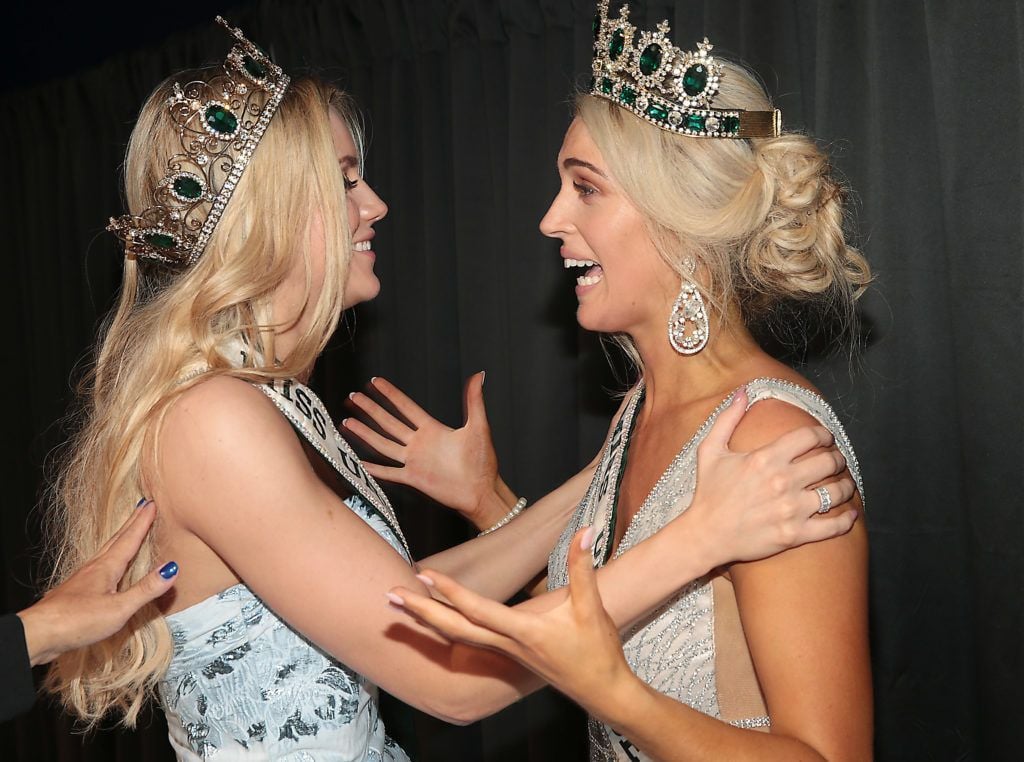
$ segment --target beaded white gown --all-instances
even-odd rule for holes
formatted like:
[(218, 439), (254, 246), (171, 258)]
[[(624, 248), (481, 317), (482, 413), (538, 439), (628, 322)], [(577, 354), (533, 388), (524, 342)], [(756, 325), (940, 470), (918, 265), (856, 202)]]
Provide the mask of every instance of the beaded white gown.
[[(704, 577), (692, 582), (629, 631), (622, 646), (633, 672), (655, 689), (706, 714), (740, 727), (766, 729), (771, 726), (750, 660), (731, 587), (722, 577)], [(592, 525), (598, 530), (594, 548), (595, 566), (607, 561), (614, 532), (614, 510), (632, 428), (645, 391), (639, 384), (607, 443), (599, 466), (586, 493), (556, 545), (549, 561), (549, 589), (566, 586), (568, 549), (572, 537), (581, 528)], [(668, 466), (632, 519), (615, 553), (616, 557), (647, 538), (689, 507), (695, 489), (697, 450), (715, 419), (731, 403), (732, 395), (716, 408)], [(765, 378), (750, 382), (747, 387), (750, 406), (763, 399), (777, 399), (802, 409), (831, 431), (863, 498), (860, 470), (848, 437), (833, 410), (821, 396), (788, 381)], [(650, 758), (612, 728), (591, 718), (589, 724), (592, 762), (647, 762)]]

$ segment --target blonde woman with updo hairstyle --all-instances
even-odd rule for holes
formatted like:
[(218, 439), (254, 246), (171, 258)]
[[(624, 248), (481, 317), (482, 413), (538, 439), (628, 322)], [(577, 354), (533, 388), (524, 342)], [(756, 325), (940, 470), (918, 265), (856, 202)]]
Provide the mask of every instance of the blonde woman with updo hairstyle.
[[(144, 104), (129, 144), (124, 176), (130, 214), (112, 220), (110, 229), (127, 243), (120, 303), (102, 330), (78, 434), (71, 442), (52, 498), (56, 585), (94, 554), (144, 494), (158, 505), (157, 526), (121, 582), (126, 588), (145, 575), (155, 559), (173, 558), (180, 569), (173, 593), (144, 608), (114, 637), (58, 658), (48, 682), (69, 710), (92, 727), (110, 712), (132, 727), (148, 697), (159, 696), (177, 759), (407, 760), (405, 753), (387, 737), (378, 714), (375, 685), (433, 715), (462, 724), (490, 714), (542, 685), (542, 680), (504, 654), (449, 641), (404, 615), (390, 588), (427, 592), (387, 498), (337, 431), (316, 395), (304, 384), (344, 310), (374, 297), (379, 289), (370, 241), (388, 209), (364, 178), (360, 119), (349, 96), (315, 78), (289, 78), (238, 30), (227, 27), (237, 41), (224, 66), (179, 73), (161, 84)], [(689, 512), (598, 575), (608, 609), (621, 627), (638, 618), (684, 584), (731, 560), (760, 558), (797, 544), (834, 537), (853, 525), (851, 515), (815, 519), (810, 482), (830, 478), (837, 504), (850, 498), (853, 482), (837, 478), (834, 454), (808, 454), (832, 441), (821, 427), (803, 429), (751, 454), (734, 452), (725, 444), (744, 413), (736, 404), (712, 431), (700, 462), (701, 487)], [(495, 602), (509, 598), (537, 574), (597, 467), (595, 462), (515, 520), (502, 519), (516, 500), (502, 483), (480, 497), (474, 521), (501, 528), (422, 562)], [(566, 598), (556, 590), (520, 604), (523, 611), (550, 610)], [(680, 545), (698, 550), (681, 557)]]
[(707, 41), (679, 66), (692, 83), (718, 71), (721, 83), (712, 104), (678, 105), (680, 118), (670, 118), (657, 89), (630, 74), (650, 75), (657, 36), (635, 44), (633, 63), (622, 68), (615, 57), (628, 50), (625, 17), (610, 20), (603, 1), (594, 85), (579, 97), (557, 161), (562, 186), (540, 225), (543, 234), (560, 240), (566, 268), (586, 267), (576, 286), (579, 325), (615, 338), (635, 360), (641, 380), (625, 399), (616, 428), (588, 489), (556, 546), (547, 568), (550, 589), (570, 589), (568, 600), (541, 615), (492, 604), (439, 572), (422, 572), (455, 608), (400, 589), (407, 611), (455, 640), (493, 648), (529, 667), (590, 711), (591, 760), (686, 762), (701, 760), (866, 760), (872, 756), (872, 694), (868, 643), (867, 536), (863, 521), (843, 536), (758, 560), (721, 566), (685, 587), (626, 628), (603, 608), (593, 568), (612, 564), (690, 510), (713, 424), (741, 402), (749, 411), (731, 434), (730, 447), (748, 452), (815, 422), (831, 430), (844, 460), (836, 467), (857, 486), (852, 501), (840, 507), (824, 484), (812, 484), (824, 515), (862, 510), (861, 477), (851, 445), (836, 415), (806, 378), (768, 354), (754, 338), (767, 328), (797, 339), (819, 329), (813, 324), (767, 325), (779, 315), (811, 314), (838, 327), (835, 335), (855, 336), (855, 302), (871, 280), (867, 262), (843, 237), (842, 191), (822, 150), (804, 134), (778, 131), (778, 115), (754, 75), (734, 63), (709, 60)]

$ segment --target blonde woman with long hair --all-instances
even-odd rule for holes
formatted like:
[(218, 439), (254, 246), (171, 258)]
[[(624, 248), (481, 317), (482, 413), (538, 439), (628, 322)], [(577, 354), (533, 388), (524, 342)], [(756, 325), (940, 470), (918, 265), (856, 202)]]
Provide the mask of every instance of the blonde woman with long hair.
[[(753, 336), (777, 314), (789, 316), (781, 328), (796, 338), (820, 327), (791, 317), (802, 312), (851, 330), (855, 301), (870, 281), (868, 264), (844, 239), (842, 193), (823, 152), (805, 135), (785, 132), (763, 88), (746, 69), (713, 56), (707, 39), (691, 52), (670, 46), (665, 22), (655, 33), (636, 30), (625, 12), (613, 19), (602, 0), (596, 34), (594, 80), (589, 93), (580, 95), (557, 161), (562, 186), (541, 224), (542, 233), (560, 240), (567, 267), (586, 266), (577, 283), (579, 325), (617, 337), (635, 357), (642, 380), (626, 399), (617, 434), (549, 560), (548, 585), (558, 590), (575, 578), (569, 601), (540, 615), (506, 609), (429, 570), (422, 574), (456, 609), (410, 591), (394, 590), (409, 611), (452, 639), (508, 653), (590, 710), (592, 760), (687, 762), (702, 760), (865, 760), (872, 756), (872, 699), (867, 620), (867, 534), (861, 521), (848, 534), (751, 563), (733, 563), (695, 581), (627, 629), (604, 614), (587, 563), (607, 568), (694, 508), (698, 455), (730, 401), (744, 389), (750, 410), (731, 436), (731, 447), (749, 451), (814, 421), (832, 430), (858, 491), (845, 511), (861, 508), (861, 479), (852, 448), (834, 412), (804, 376), (764, 352)], [(397, 432), (404, 445), (393, 456), (414, 466), (380, 474), (421, 484), (417, 468), (420, 431), (437, 431), (423, 420), (417, 432)], [(840, 510), (822, 489), (820, 511)]]
[[(362, 138), (351, 99), (315, 78), (291, 79), (236, 29), (228, 28), (236, 41), (223, 66), (177, 74), (161, 84), (143, 106), (124, 164), (129, 213), (110, 222), (127, 247), (119, 304), (101, 336), (84, 422), (60, 478), (55, 502), (58, 557), (54, 583), (72, 573), (123, 520), (138, 493), (155, 498), (159, 509), (156, 531), (127, 572), (124, 586), (146, 575), (154, 558), (172, 556), (182, 568), (173, 595), (143, 610), (117, 636), (59, 658), (49, 680), (71, 711), (92, 725), (112, 710), (130, 727), (149, 696), (158, 692), (178, 759), (231, 759), (406, 760), (406, 754), (386, 737), (376, 706), (376, 685), (418, 708), (453, 722), (469, 722), (497, 710), (542, 685), (538, 678), (502, 654), (450, 642), (409, 619), (384, 596), (395, 585), (425, 593), (391, 505), (335, 428), (315, 394), (303, 384), (344, 309), (374, 297), (379, 290), (371, 242), (387, 208), (362, 177)], [(701, 487), (687, 515), (598, 574), (610, 615), (625, 626), (689, 581), (730, 560), (759, 558), (790, 546), (846, 533), (854, 522), (850, 514), (812, 519), (818, 498), (807, 486), (825, 478), (837, 505), (854, 491), (835, 453), (806, 454), (833, 441), (821, 426), (802, 429), (751, 455), (733, 453), (725, 444), (744, 411), (736, 404), (712, 433), (701, 455)], [(507, 599), (537, 574), (589, 481), (596, 463), (501, 529), (423, 561), (494, 601)], [(555, 591), (522, 604), (523, 610), (544, 611), (565, 598)], [(509, 513), (511, 499), (490, 495), (490, 513)]]

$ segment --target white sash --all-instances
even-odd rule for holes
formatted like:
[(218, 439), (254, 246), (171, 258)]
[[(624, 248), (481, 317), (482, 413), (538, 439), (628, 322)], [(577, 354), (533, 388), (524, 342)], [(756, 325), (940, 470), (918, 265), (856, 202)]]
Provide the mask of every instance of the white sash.
[[(323, 457), (383, 523), (404, 550), (405, 558), (411, 562), (412, 556), (393, 509), (383, 490), (366, 470), (356, 454), (340, 434), (322, 402), (311, 389), (295, 379), (281, 381), (255, 382), (254, 386), (268, 396), (294, 427)], [(238, 352), (242, 368), (247, 364), (248, 348), (242, 342), (231, 348), (231, 353)], [(382, 529), (361, 515), (360, 511), (352, 511), (378, 532)]]
[(643, 397), (644, 388), (642, 381), (638, 386), (611, 434), (591, 486), (587, 501), (591, 517), (590, 525), (594, 526), (596, 533), (593, 552), (596, 565), (603, 565), (609, 558), (614, 538), (619, 487), (632, 428), (635, 422), (637, 408)]
[(266, 394), (291, 423), (353, 489), (384, 521), (391, 532), (400, 542), (408, 558), (412, 559), (409, 548), (391, 504), (378, 484), (366, 471), (357, 455), (342, 437), (328, 414), (322, 402), (312, 390), (294, 379), (289, 379), (282, 382), (271, 382), (253, 384)]

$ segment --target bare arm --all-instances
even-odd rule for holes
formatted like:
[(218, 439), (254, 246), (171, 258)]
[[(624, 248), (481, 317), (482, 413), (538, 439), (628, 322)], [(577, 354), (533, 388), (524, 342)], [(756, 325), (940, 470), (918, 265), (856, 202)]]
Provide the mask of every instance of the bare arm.
[[(173, 512), (179, 522), (220, 556), (266, 604), (317, 645), (402, 700), (452, 722), (472, 721), (506, 706), (540, 685), (539, 679), (507, 657), (462, 644), (452, 644), (385, 604), (384, 594), (395, 585), (424, 594), (426, 590), (413, 574), (413, 569), (317, 478), (294, 433), (265, 396), (246, 382), (220, 377), (188, 390), (169, 412), (159, 442), (159, 479), (154, 490), (163, 510)], [(731, 557), (712, 558), (719, 534), (698, 534), (714, 524), (729, 533), (738, 527), (718, 514), (688, 511), (689, 519), (675, 525), (675, 542), (697, 549), (711, 537), (710, 553), (664, 554), (670, 561), (658, 560), (667, 590), (651, 589), (649, 605), (642, 609), (632, 585), (614, 583), (608, 592), (610, 606), (637, 616), (680, 585)], [(748, 513), (743, 501), (727, 501), (741, 525)], [(561, 596), (554, 594), (522, 605), (554, 606)], [(613, 580), (624, 571), (611, 568), (601, 573)], [(742, 467), (743, 458), (724, 461)], [(628, 594), (631, 601), (614, 600)], [(833, 533), (843, 527), (828, 525)]]

